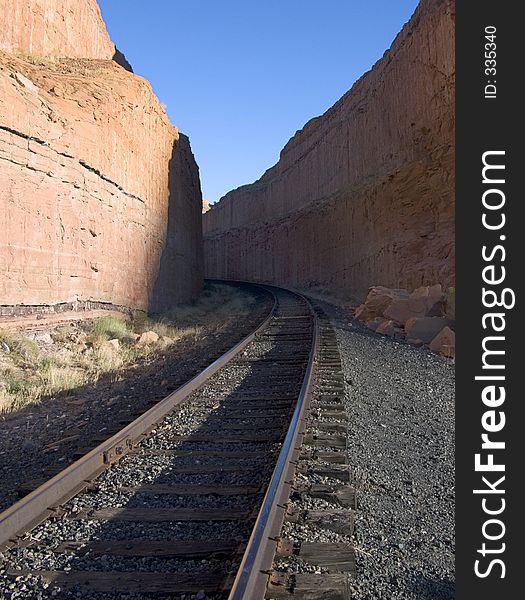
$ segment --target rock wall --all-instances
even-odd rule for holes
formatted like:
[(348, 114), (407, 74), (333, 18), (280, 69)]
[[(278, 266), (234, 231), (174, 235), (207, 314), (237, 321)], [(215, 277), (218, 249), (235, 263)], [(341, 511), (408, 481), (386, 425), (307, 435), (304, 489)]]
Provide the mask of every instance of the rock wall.
[[(187, 138), (173, 127), (148, 83), (110, 60), (67, 58), (20, 57), (0, 51), (0, 273), (0, 306), (83, 304), (89, 301), (161, 312), (176, 303), (190, 300), (201, 290), (203, 275), (201, 215), (202, 198), (198, 170)], [(94, 2), (70, 2), (79, 6), (98, 8)]]
[(282, 149), (279, 162), (254, 183), (229, 192), (203, 216), (205, 243), (205, 272), (208, 277), (240, 279), (342, 290), (361, 295), (374, 283), (411, 289), (424, 284), (440, 283), (446, 288), (454, 283), (454, 4), (453, 0), (422, 0), (413, 16), (396, 38), (388, 52), (325, 114), (308, 122)]
[(11, 53), (47, 57), (69, 57), (103, 59), (112, 59), (115, 52), (115, 48), (108, 35), (96, 0), (0, 0), (0, 14), (2, 25), (0, 29), (0, 50)]

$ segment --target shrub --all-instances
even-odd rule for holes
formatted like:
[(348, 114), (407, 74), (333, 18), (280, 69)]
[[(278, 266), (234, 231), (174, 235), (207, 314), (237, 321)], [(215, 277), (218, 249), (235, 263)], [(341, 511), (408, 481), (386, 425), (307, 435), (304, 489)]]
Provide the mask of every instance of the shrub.
[(102, 339), (126, 339), (131, 337), (131, 332), (127, 323), (120, 319), (111, 316), (99, 317), (101, 318), (94, 319), (92, 327), (92, 331), (96, 337), (97, 333)]

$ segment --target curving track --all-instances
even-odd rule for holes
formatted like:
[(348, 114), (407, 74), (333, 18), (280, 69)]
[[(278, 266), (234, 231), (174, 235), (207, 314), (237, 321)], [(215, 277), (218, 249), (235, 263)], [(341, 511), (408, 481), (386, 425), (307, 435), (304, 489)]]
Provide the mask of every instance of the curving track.
[(306, 298), (282, 289), (266, 287), (276, 297), (272, 313), (256, 331), (195, 378), (108, 440), (0, 515), (0, 544), (4, 544), (5, 581), (15, 580), (15, 586), (0, 584), (5, 598), (25, 597), (17, 592), (31, 589), (31, 598), (61, 597), (68, 598), (143, 598), (165, 596), (178, 599), (186, 596), (249, 599), (264, 598), (266, 590), (300, 452), (316, 362), (333, 359), (333, 350), (320, 347), (319, 321)]

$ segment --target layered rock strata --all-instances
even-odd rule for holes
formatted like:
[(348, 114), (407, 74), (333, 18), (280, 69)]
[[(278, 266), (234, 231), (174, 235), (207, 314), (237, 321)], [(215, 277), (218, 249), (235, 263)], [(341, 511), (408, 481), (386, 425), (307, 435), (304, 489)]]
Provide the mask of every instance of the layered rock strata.
[(14, 54), (27, 55), (42, 57), (69, 57), (103, 59), (112, 59), (116, 51), (115, 47), (111, 41), (104, 24), (96, 0), (0, 0), (0, 14), (2, 18), (2, 26), (0, 30), (0, 50)]
[(205, 243), (205, 270), (208, 277), (262, 281), (295, 286), (331, 288), (363, 296), (370, 286), (379, 283), (388, 287), (413, 289), (421, 285), (439, 282), (446, 288), (454, 283), (454, 0), (422, 0), (413, 16), (378, 63), (353, 85), (351, 90), (323, 115), (310, 121), (290, 140), (281, 153), (279, 162), (254, 183), (231, 191), (203, 216)]
[[(46, 36), (40, 43), (33, 34), (32, 45), (24, 48), (27, 55), (0, 54), (0, 306), (78, 306), (95, 303), (161, 311), (194, 297), (201, 288), (203, 274), (201, 216), (202, 199), (198, 170), (187, 138), (173, 127), (148, 83), (111, 60), (113, 50), (94, 1), (24, 2), (13, 5), (37, 7), (50, 4), (82, 6), (80, 24), (72, 25), (66, 14), (67, 31), (61, 36), (48, 24), (46, 31), (52, 31), (65, 53), (78, 35), (78, 52), (99, 58), (50, 58), (28, 55), (39, 42), (44, 50), (54, 48)], [(103, 29), (97, 37), (91, 18)]]

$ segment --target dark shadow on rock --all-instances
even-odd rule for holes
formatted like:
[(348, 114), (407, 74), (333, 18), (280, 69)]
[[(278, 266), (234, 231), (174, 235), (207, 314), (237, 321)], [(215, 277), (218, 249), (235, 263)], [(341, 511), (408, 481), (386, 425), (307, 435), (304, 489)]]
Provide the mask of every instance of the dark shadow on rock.
[(177, 304), (193, 300), (202, 289), (203, 278), (202, 215), (202, 196), (198, 167), (193, 156), (187, 135), (179, 134), (179, 139), (175, 141), (169, 165), (169, 192), (166, 234), (158, 271), (153, 286), (148, 309), (152, 313), (163, 313)]
[(131, 73), (133, 73), (133, 69), (129, 62), (127, 60), (124, 54), (115, 46), (115, 51), (113, 57), (113, 61), (115, 62)]

